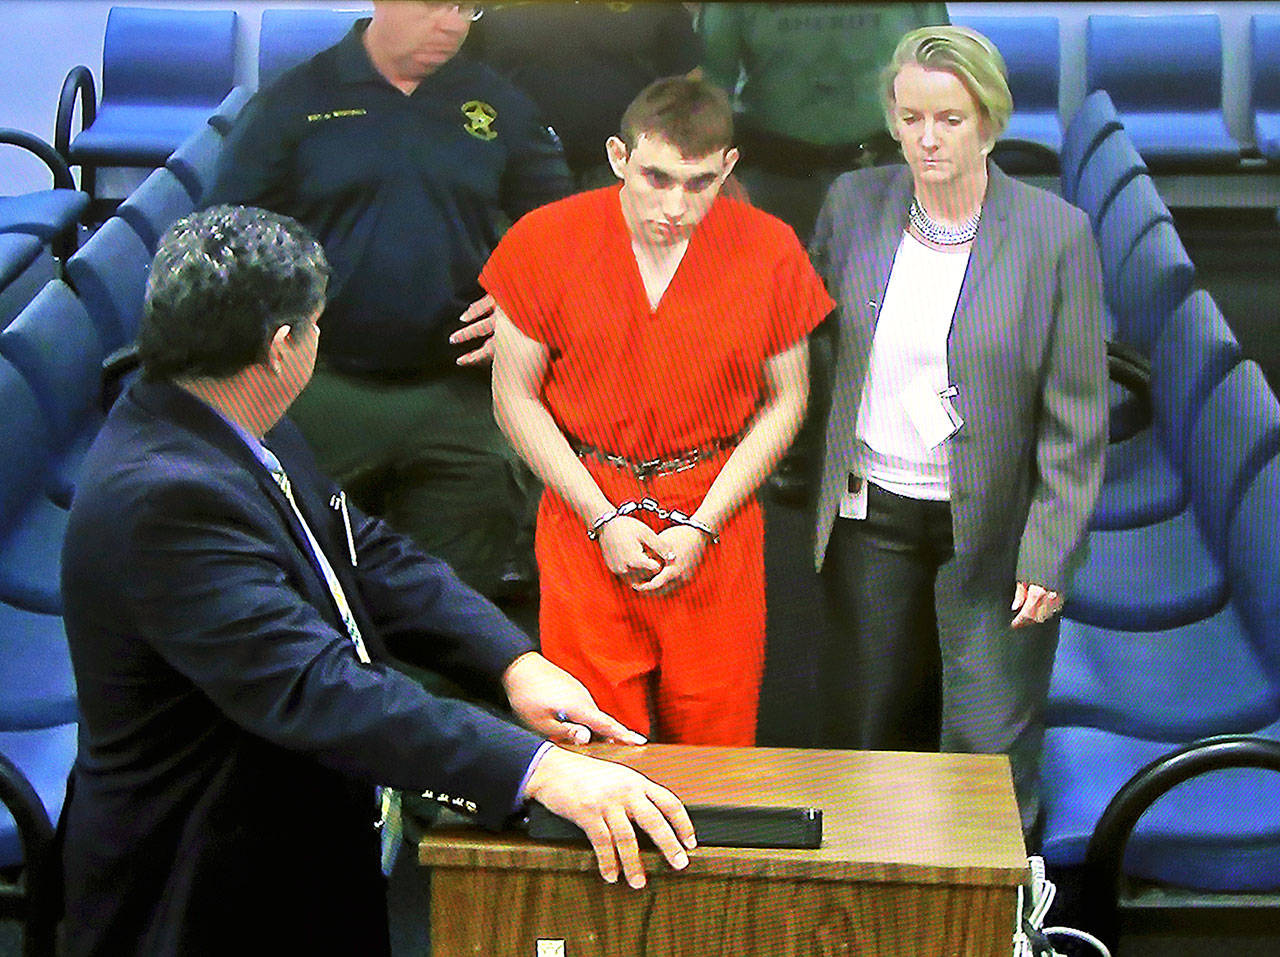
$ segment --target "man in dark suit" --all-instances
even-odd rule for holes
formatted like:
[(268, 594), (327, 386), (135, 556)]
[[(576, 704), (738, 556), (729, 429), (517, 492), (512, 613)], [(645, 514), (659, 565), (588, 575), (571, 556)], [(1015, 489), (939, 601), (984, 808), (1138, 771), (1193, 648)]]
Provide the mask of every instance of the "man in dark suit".
[[(139, 346), (144, 376), (117, 402), (86, 462), (69, 525), (63, 563), (65, 619), (81, 700), (80, 748), (64, 822), (68, 949), (72, 953), (386, 953), (388, 945), (373, 784), (431, 792), (438, 801), (492, 829), (532, 798), (578, 823), (592, 836), (604, 878), (644, 884), (630, 821), (642, 824), (677, 868), (685, 865), (693, 830), (677, 798), (628, 769), (560, 749), (545, 740), (640, 739), (597, 708), (581, 684), (534, 652), (528, 639), (442, 563), (346, 503), (345, 494), (321, 476), (303, 440), (282, 416), (313, 371), (328, 270), (320, 247), (295, 221), (262, 210), (217, 206), (176, 223), (161, 241), (152, 270)], [(467, 703), (436, 698), (384, 663), (394, 655), (437, 669), (478, 692), (502, 690), (530, 732)]]

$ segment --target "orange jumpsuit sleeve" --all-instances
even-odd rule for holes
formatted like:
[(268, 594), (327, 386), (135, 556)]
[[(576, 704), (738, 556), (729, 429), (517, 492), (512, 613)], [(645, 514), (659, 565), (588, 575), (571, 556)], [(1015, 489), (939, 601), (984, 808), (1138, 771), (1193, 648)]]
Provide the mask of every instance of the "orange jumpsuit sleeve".
[(479, 276), (480, 285), (493, 297), (503, 312), (522, 333), (548, 346), (556, 346), (556, 327), (552, 308), (564, 268), (553, 240), (555, 233), (539, 209), (523, 217), (510, 228), (490, 256)]
[(793, 236), (775, 264), (772, 288), (774, 293), (766, 340), (766, 355), (771, 357), (785, 350), (812, 331), (836, 306), (807, 256)]

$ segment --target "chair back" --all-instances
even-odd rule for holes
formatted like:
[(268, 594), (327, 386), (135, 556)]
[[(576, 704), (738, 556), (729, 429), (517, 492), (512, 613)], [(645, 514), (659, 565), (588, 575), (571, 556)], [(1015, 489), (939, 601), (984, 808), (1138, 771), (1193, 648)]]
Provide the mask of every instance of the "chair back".
[(127, 103), (217, 107), (234, 83), (236, 11), (199, 10), (149, 7), (113, 7), (109, 10), (103, 47), (102, 100)]
[(258, 89), (265, 89), (282, 74), (315, 54), (340, 41), (356, 19), (368, 13), (361, 11), (306, 8), (292, 9), (269, 9), (262, 12), (258, 54)]
[(198, 204), (213, 180), (224, 139), (214, 127), (206, 125), (185, 140), (166, 160), (165, 165), (183, 185), (194, 204)]
[(1185, 465), (1193, 505), (1207, 544), (1219, 560), (1226, 562), (1228, 530), (1242, 496), (1267, 461), (1280, 454), (1280, 403), (1268, 385), (1260, 366), (1251, 360), (1245, 360), (1236, 366), (1210, 393), (1192, 427)]
[(1089, 217), (1096, 233), (1101, 220), (1115, 196), (1133, 178), (1148, 170), (1124, 129), (1117, 129), (1101, 140), (1084, 163), (1076, 188), (1074, 201)]
[(18, 369), (32, 389), (57, 447), (65, 444), (92, 418), (100, 417), (98, 398), (100, 371), (104, 353), (98, 334), (83, 305), (68, 286), (59, 280), (52, 280), (0, 336), (0, 354)]
[(1251, 52), (1250, 69), (1252, 109), (1256, 112), (1280, 112), (1280, 13), (1274, 14), (1255, 13), (1251, 18)]
[(117, 207), (116, 214), (126, 222), (143, 241), (149, 252), (154, 253), (160, 235), (175, 221), (193, 211), (194, 203), (185, 186), (170, 169), (162, 167), (155, 170)]
[(124, 219), (112, 215), (65, 265), (69, 282), (84, 304), (99, 333), (104, 349), (109, 353), (135, 339), (140, 324), (151, 255), (145, 244)]
[(1173, 222), (1173, 217), (1158, 192), (1151, 177), (1144, 173), (1134, 177), (1118, 191), (1098, 223), (1096, 232), (1105, 282), (1109, 288), (1118, 282), (1121, 269), (1130, 251), (1152, 226), (1161, 221)]
[(955, 24), (972, 28), (990, 39), (1000, 52), (1008, 70), (1008, 84), (1013, 95), (1015, 113), (1028, 110), (1058, 112), (1060, 63), (1059, 20), (1057, 16), (1028, 16), (1014, 15), (970, 16), (956, 15)]
[(245, 86), (236, 86), (227, 95), (208, 119), (208, 124), (224, 136), (228, 133), (242, 110), (252, 96), (252, 91)]
[(1203, 289), (1193, 292), (1167, 319), (1153, 348), (1151, 358), (1151, 394), (1155, 421), (1172, 463), (1180, 469), (1185, 460), (1187, 441), (1194, 421), (1208, 395), (1243, 358), (1241, 347), (1209, 292)]
[(1243, 494), (1230, 526), (1228, 564), (1233, 602), (1254, 642), (1276, 681), (1280, 687), (1280, 589), (1277, 585), (1280, 581), (1280, 458), (1272, 457)]
[(1168, 316), (1188, 297), (1195, 280), (1194, 267), (1173, 224), (1162, 219), (1153, 224), (1136, 243), (1123, 262), (1117, 281), (1108, 292), (1109, 301), (1116, 315), (1118, 337), (1148, 356)]
[(1215, 110), (1222, 107), (1222, 56), (1221, 33), (1217, 14), (1127, 15), (1093, 14), (1086, 19), (1086, 89), (1106, 89), (1120, 114), (1130, 110), (1140, 112)]
[(1123, 127), (1112, 102), (1105, 90), (1098, 90), (1087, 95), (1065, 128), (1060, 153), (1060, 175), (1062, 196), (1070, 202), (1076, 202), (1076, 189), (1084, 163), (1103, 138)]
[(0, 356), (0, 408), (5, 411), (0, 417), (0, 448), (5, 451), (0, 457), (0, 538), (6, 537), (11, 530), (10, 523), (21, 511), (34, 494), (40, 494), (51, 452), (48, 427), (33, 391), (17, 368), (6, 359)]

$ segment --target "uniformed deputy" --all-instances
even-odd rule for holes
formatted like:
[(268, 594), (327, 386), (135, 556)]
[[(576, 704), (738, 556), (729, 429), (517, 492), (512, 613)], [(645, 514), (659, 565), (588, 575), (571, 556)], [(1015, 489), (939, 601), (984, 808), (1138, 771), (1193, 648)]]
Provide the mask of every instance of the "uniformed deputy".
[(492, 422), (489, 376), (492, 301), (481, 298), (476, 276), (507, 222), (569, 191), (570, 181), (558, 141), (526, 97), (492, 71), (457, 53), (480, 9), (471, 3), (376, 2), (371, 19), (359, 19), (344, 40), (290, 71), (256, 96), (230, 134), (206, 204), (232, 202), (263, 207), (295, 217), (320, 239), (333, 269), (317, 374), (291, 412), (326, 468), (364, 509), (379, 515), (452, 564), (464, 580), (490, 596), (500, 593), (531, 490), (530, 479)]

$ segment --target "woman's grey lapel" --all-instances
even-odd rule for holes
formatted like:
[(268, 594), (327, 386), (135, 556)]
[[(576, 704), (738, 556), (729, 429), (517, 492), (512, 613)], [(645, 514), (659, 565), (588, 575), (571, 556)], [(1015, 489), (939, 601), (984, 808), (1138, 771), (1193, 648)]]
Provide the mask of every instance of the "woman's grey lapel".
[(982, 210), (980, 226), (972, 247), (948, 337), (949, 364), (954, 384), (960, 384), (955, 374), (957, 368), (963, 368), (977, 338), (992, 331), (984, 328), (984, 316), (971, 307), (983, 286), (990, 281), (999, 281), (999, 270), (992, 269), (1007, 239), (1011, 196), (1011, 180), (997, 166), (989, 162), (987, 191)]
[[(866, 203), (869, 209), (855, 224), (851, 221), (841, 283), (841, 305), (846, 336), (850, 337), (849, 354), (865, 359), (869, 352), (896, 252), (906, 228), (912, 187), (910, 172), (904, 165), (886, 180), (877, 194), (867, 190), (851, 198), (854, 203)], [(865, 374), (865, 362), (860, 362), (854, 372), (859, 377)]]

